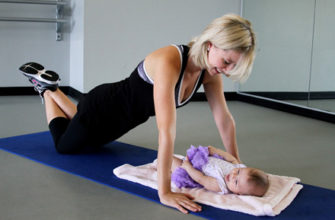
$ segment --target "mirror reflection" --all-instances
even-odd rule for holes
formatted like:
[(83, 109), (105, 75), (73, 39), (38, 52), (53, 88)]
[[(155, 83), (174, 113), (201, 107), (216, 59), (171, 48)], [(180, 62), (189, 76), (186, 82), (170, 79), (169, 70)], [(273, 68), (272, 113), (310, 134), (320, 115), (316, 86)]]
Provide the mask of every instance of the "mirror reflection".
[(257, 37), (257, 55), (252, 74), (246, 83), (239, 86), (239, 91), (260, 96), (319, 109), (324, 111), (335, 112), (335, 67), (334, 63), (335, 55), (335, 1), (331, 0), (254, 0), (252, 1), (243, 1), (243, 16), (252, 21)]

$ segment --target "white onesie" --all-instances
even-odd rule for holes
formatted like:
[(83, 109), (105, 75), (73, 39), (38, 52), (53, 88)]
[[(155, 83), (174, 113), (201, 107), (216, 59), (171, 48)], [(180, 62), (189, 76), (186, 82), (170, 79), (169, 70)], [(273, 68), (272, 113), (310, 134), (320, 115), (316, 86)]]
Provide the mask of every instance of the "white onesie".
[(211, 157), (208, 157), (208, 163), (202, 166), (202, 171), (205, 175), (213, 177), (217, 179), (220, 188), (223, 194), (225, 194), (229, 193), (229, 191), (227, 187), (225, 182), (224, 177), (231, 172), (232, 169), (237, 168), (243, 168), (247, 167), (243, 164), (233, 164), (222, 159), (210, 156)]

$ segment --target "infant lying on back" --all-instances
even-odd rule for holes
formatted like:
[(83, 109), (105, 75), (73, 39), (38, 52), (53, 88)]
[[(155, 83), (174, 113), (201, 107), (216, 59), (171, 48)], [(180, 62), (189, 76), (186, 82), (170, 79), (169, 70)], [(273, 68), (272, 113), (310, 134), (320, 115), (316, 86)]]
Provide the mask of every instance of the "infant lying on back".
[(244, 195), (263, 196), (266, 192), (269, 186), (268, 177), (265, 172), (258, 169), (247, 167), (243, 164), (239, 164), (237, 159), (227, 152), (216, 148), (212, 146), (204, 147), (201, 146), (197, 147), (191, 146), (187, 151), (187, 156), (183, 160), (173, 156), (172, 169), (172, 174), (171, 178), (173, 183), (179, 188), (185, 187), (188, 188), (203, 187), (210, 191), (219, 192), (223, 194), (232, 193), (240, 195)]

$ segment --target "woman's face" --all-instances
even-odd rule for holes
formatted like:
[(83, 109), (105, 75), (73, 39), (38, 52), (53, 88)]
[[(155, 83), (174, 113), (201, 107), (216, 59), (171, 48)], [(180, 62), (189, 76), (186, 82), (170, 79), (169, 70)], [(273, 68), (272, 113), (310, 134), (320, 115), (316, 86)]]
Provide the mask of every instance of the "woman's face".
[(241, 54), (241, 53), (235, 50), (223, 50), (219, 48), (217, 48), (214, 44), (210, 43), (209, 42), (208, 49), (208, 58), (207, 56), (209, 67), (207, 70), (209, 74), (213, 76), (222, 73), (229, 77), (229, 71), (231, 71), (235, 67), (239, 60), (242, 55)]

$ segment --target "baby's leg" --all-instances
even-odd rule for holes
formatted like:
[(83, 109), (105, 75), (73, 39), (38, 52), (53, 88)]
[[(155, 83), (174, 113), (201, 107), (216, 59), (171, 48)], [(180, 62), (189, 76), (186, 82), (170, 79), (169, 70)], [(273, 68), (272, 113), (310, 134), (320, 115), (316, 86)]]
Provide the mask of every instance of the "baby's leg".
[(182, 164), (182, 159), (176, 158), (178, 157), (173, 156), (172, 164), (171, 168), (171, 172), (173, 172), (176, 168), (181, 166)]

